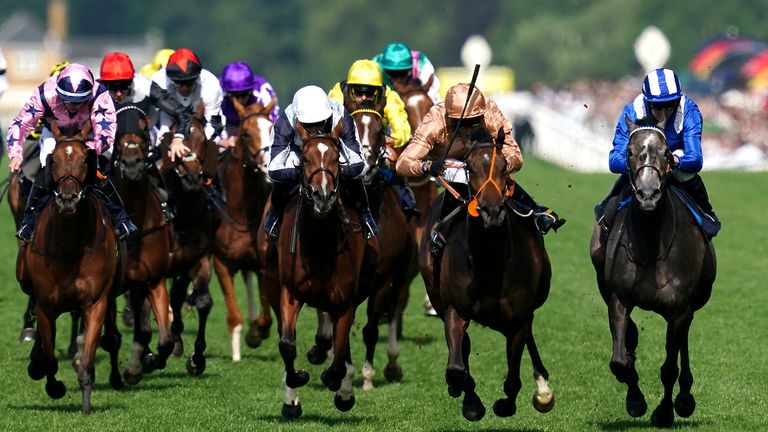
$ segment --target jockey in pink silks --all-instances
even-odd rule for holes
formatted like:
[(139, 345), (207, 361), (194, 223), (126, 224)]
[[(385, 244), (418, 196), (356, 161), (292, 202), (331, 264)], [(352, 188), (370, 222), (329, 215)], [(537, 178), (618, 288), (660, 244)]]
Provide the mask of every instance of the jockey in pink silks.
[[(21, 169), (23, 157), (22, 148), (25, 136), (35, 127), (38, 120), (42, 119), (45, 129), (41, 137), (40, 157), (43, 168), (37, 176), (29, 197), (21, 225), (16, 235), (25, 242), (30, 242), (39, 210), (49, 198), (47, 165), (49, 156), (55, 147), (55, 140), (50, 132), (52, 121), (61, 129), (82, 129), (87, 122), (91, 123), (92, 131), (86, 143), (94, 160), (102, 173), (108, 172), (110, 165), (107, 156), (111, 154), (116, 130), (116, 117), (114, 104), (106, 88), (95, 81), (92, 72), (83, 65), (74, 63), (61, 70), (58, 76), (49, 78), (38, 86), (10, 125), (7, 136), (8, 153), (10, 158), (9, 169), (15, 173)], [(104, 175), (97, 175), (98, 179), (94, 179), (96, 189), (104, 200), (111, 215), (116, 232), (121, 240), (138, 231), (126, 212), (119, 196), (110, 180)]]

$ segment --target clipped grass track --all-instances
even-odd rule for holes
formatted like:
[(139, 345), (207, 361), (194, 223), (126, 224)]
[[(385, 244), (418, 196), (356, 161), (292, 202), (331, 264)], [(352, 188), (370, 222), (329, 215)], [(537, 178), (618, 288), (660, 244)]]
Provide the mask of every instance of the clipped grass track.
[[(45, 396), (44, 381), (34, 382), (26, 374), (30, 345), (17, 342), (25, 300), (15, 280), (16, 243), (7, 203), (0, 210), (0, 340), (0, 431), (63, 431), (270, 430), (441, 431), (449, 430), (576, 431), (652, 431), (649, 418), (663, 391), (658, 377), (663, 355), (664, 323), (660, 317), (640, 310), (633, 313), (641, 333), (637, 364), (649, 409), (644, 417), (632, 420), (624, 410), (625, 387), (617, 383), (607, 367), (612, 347), (606, 310), (598, 294), (588, 254), (593, 205), (605, 195), (615, 178), (611, 175), (586, 175), (569, 172), (529, 157), (518, 180), (538, 201), (552, 206), (569, 221), (559, 233), (547, 235), (546, 241), (553, 265), (552, 291), (547, 303), (537, 313), (534, 331), (558, 401), (551, 413), (540, 415), (529, 403), (534, 386), (526, 353), (522, 368), (523, 389), (517, 399), (518, 414), (508, 419), (495, 418), (490, 407), (502, 394), (502, 381), (507, 371), (500, 335), (476, 325), (469, 326), (473, 344), (471, 367), (488, 412), (480, 422), (468, 423), (461, 415), (461, 400), (449, 398), (443, 378), (447, 352), (440, 320), (422, 317), (423, 284), (416, 280), (407, 312), (400, 360), (406, 371), (402, 384), (386, 384), (379, 369), (375, 391), (361, 391), (363, 308), (353, 329), (353, 353), (356, 369), (356, 405), (348, 414), (335, 411), (332, 394), (320, 385), (321, 367), (308, 365), (305, 355), (314, 337), (314, 312), (308, 308), (301, 312), (297, 365), (310, 371), (311, 383), (299, 390), (305, 415), (297, 421), (287, 422), (279, 415), (283, 397), (282, 368), (274, 333), (257, 351), (244, 346), (243, 361), (232, 364), (220, 290), (213, 284), (214, 306), (208, 328), (208, 368), (201, 378), (187, 376), (183, 359), (171, 359), (167, 368), (147, 376), (138, 386), (117, 393), (109, 388), (106, 355), (100, 350), (97, 357), (96, 386), (92, 396), (93, 413), (87, 417), (80, 415), (81, 397), (75, 374), (62, 354), (68, 337), (69, 317), (58, 319), (59, 379), (64, 381), (69, 392), (58, 402)], [(768, 331), (768, 269), (768, 226), (766, 220), (768, 173), (707, 173), (703, 174), (716, 210), (725, 224), (715, 243), (718, 255), (718, 276), (710, 302), (695, 317), (690, 334), (690, 350), (697, 410), (690, 419), (676, 419), (675, 429), (686, 431), (764, 431), (768, 420), (768, 351), (765, 341)], [(189, 354), (197, 322), (194, 314), (186, 317), (185, 343)], [(386, 362), (384, 326), (375, 362), (378, 369)], [(123, 325), (122, 363), (127, 359), (130, 334)], [(238, 291), (241, 308), (245, 306), (245, 293)]]

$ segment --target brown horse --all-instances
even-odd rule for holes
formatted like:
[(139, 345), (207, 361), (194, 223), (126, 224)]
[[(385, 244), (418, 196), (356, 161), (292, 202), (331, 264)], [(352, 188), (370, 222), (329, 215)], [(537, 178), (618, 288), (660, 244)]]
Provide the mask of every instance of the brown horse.
[[(471, 349), (470, 338), (467, 329), (472, 320), (501, 333), (506, 337), (506, 356), (508, 368), (503, 388), (507, 398), (498, 399), (493, 407), (495, 415), (503, 417), (516, 413), (515, 399), (521, 388), (520, 365), (523, 349), (527, 346), (533, 365), (537, 389), (532, 403), (539, 412), (549, 412), (555, 401), (547, 382), (548, 374), (537, 351), (532, 330), (534, 311), (543, 304), (549, 294), (551, 267), (542, 239), (531, 219), (523, 219), (512, 213), (506, 200), (511, 195), (505, 172), (506, 164), (500, 150), (504, 139), (502, 130), (494, 144), (488, 136), (452, 147), (450, 157), (458, 157), (465, 162), (465, 168), (471, 200), (459, 207), (459, 212), (441, 229), (447, 240), (442, 259), (435, 259), (429, 250), (429, 237), (423, 237), (419, 251), (421, 270), (429, 297), (444, 325), (448, 351), (448, 360), (445, 374), (449, 395), (455, 398), (464, 393), (462, 413), (467, 420), (477, 421), (485, 415), (485, 407), (475, 391), (475, 382), (470, 372), (469, 362)], [(429, 214), (426, 226), (431, 231), (440, 216), (440, 201), (435, 201)]]
[(101, 345), (110, 352), (111, 371), (110, 382), (113, 388), (122, 388), (117, 361), (120, 338), (116, 325), (116, 308), (115, 297), (120, 288), (124, 266), (110, 218), (104, 205), (85, 189), (84, 185), (89, 174), (89, 159), (95, 164), (94, 158), (90, 157), (85, 142), (90, 128), (90, 124), (77, 134), (64, 134), (52, 123), (52, 131), (57, 142), (51, 158), (51, 165), (40, 175), (47, 175), (53, 185), (54, 195), (53, 203), (41, 209), (31, 243), (20, 248), (17, 269), (17, 277), (23, 288), (34, 300), (38, 327), (28, 369), (29, 376), (35, 381), (47, 377), (46, 393), (54, 399), (62, 398), (66, 391), (64, 384), (55, 377), (58, 367), (54, 349), (56, 328), (55, 321), (61, 313), (77, 309), (82, 311), (85, 323), (85, 334), (81, 353), (75, 362), (83, 399), (82, 412), (88, 414), (91, 410), (90, 398), (94, 380), (94, 361), (97, 344), (103, 325), (105, 330)]
[[(694, 219), (669, 182), (671, 154), (664, 136), (665, 121), (658, 122), (645, 120), (637, 125), (625, 118), (629, 131), (627, 159), (633, 193), (630, 203), (617, 213), (607, 238), (601, 240), (601, 227), (595, 226), (590, 247), (590, 254), (596, 273), (599, 290), (607, 306), (613, 345), (610, 368), (618, 381), (627, 385), (626, 410), (633, 418), (644, 415), (648, 406), (638, 384), (639, 377), (635, 366), (638, 330), (630, 315), (635, 307), (655, 312), (667, 321), (665, 360), (659, 370), (665, 394), (650, 418), (655, 427), (672, 427), (675, 413), (684, 418), (693, 414), (696, 403), (691, 391), (693, 383), (688, 350), (688, 334), (695, 312), (708, 302), (716, 275), (716, 256), (712, 243), (706, 240)], [(679, 373), (679, 392), (673, 402), (673, 392)]]
[(287, 419), (301, 417), (302, 409), (296, 389), (309, 382), (309, 374), (303, 370), (296, 370), (294, 364), (296, 357), (296, 324), (299, 312), (305, 303), (329, 314), (334, 325), (333, 362), (321, 375), (321, 380), (329, 390), (336, 392), (334, 403), (338, 410), (349, 411), (355, 403), (351, 380), (354, 373), (349, 346), (349, 335), (356, 307), (367, 297), (358, 284), (366, 243), (360, 232), (357, 212), (341, 203), (339, 194), (340, 156), (339, 139), (342, 123), (338, 125), (330, 135), (320, 134), (311, 136), (298, 122), (296, 129), (303, 143), (301, 163), (302, 181), (299, 193), (286, 203), (277, 246), (270, 245), (262, 226), (258, 234), (260, 256), (264, 259), (263, 269), (265, 286), (279, 318), (279, 350), (285, 366), (285, 398), (281, 414)]
[[(416, 131), (433, 105), (433, 101), (427, 93), (431, 83), (423, 84), (417, 79), (407, 76), (400, 80), (392, 80), (392, 86), (403, 101), (412, 133)], [(430, 181), (428, 177), (409, 178), (409, 184), (415, 196), (418, 209), (422, 215), (426, 215), (437, 194), (437, 187), (435, 183)], [(420, 242), (423, 235), (425, 219), (423, 217), (415, 220), (416, 242)]]
[[(208, 287), (211, 278), (210, 255), (212, 251), (213, 237), (218, 221), (214, 212), (208, 209), (209, 196), (203, 186), (203, 164), (207, 158), (218, 158), (217, 144), (206, 139), (204, 128), (206, 122), (202, 115), (203, 107), (202, 102), (191, 122), (190, 132), (185, 139), (185, 144), (192, 152), (171, 162), (167, 153), (171, 133), (165, 136), (161, 145), (161, 153), (163, 157), (163, 167), (161, 172), (170, 194), (170, 201), (174, 204), (175, 212), (173, 223), (174, 241), (172, 251), (172, 266), (167, 276), (173, 278), (170, 295), (173, 314), (173, 321), (171, 325), (171, 336), (174, 343), (174, 355), (178, 356), (183, 353), (182, 333), (184, 329), (182, 307), (185, 301), (195, 305), (199, 320), (198, 329), (193, 351), (186, 363), (187, 372), (197, 376), (204, 372), (206, 365), (204, 352), (206, 348), (205, 333), (208, 318), (212, 305), (212, 301)], [(193, 294), (187, 298), (187, 287), (193, 282)]]
[(409, 294), (410, 283), (417, 274), (416, 257), (416, 242), (405, 215), (401, 208), (397, 197), (380, 170), (388, 163), (381, 109), (361, 109), (350, 112), (357, 126), (363, 152), (367, 157), (367, 163), (371, 168), (366, 178), (366, 188), (372, 213), (376, 218), (379, 228), (378, 240), (379, 246), (379, 256), (371, 293), (367, 305), (367, 323), (363, 330), (363, 337), (366, 348), (365, 361), (361, 371), (364, 379), (363, 390), (373, 389), (373, 377), (375, 373), (373, 366), (374, 355), (379, 333), (378, 325), (382, 316), (386, 317), (389, 328), (388, 347), (387, 352), (388, 362), (384, 370), (385, 377), (389, 382), (402, 380), (402, 367), (396, 362), (399, 355), (398, 336), (403, 314)]
[[(173, 348), (170, 335), (168, 309), (169, 299), (165, 278), (171, 265), (172, 229), (164, 213), (163, 204), (153, 183), (158, 181), (151, 177), (147, 159), (149, 144), (146, 115), (137, 106), (127, 105), (117, 110), (117, 130), (115, 147), (113, 151), (115, 186), (123, 200), (125, 208), (140, 231), (130, 242), (124, 286), (130, 293), (130, 298), (135, 316), (134, 323), (134, 347), (131, 351), (132, 355), (125, 368), (124, 377), (129, 384), (136, 384), (141, 380), (143, 373), (164, 368)], [(157, 356), (149, 350), (151, 333), (143, 304), (145, 299), (149, 300), (155, 314), (159, 335)]]
[[(276, 102), (276, 98), (266, 107), (256, 103), (244, 107), (235, 97), (231, 100), (240, 117), (240, 127), (235, 146), (226, 155), (219, 164), (219, 173), (226, 198), (226, 207), (222, 209), (221, 223), (215, 235), (213, 264), (223, 292), (227, 308), (227, 321), (231, 337), (233, 361), (241, 361), (240, 338), (243, 321), (236, 299), (233, 278), (238, 271), (242, 271), (248, 289), (252, 290), (245, 272), (255, 272), (260, 279), (258, 255), (256, 249), (256, 235), (261, 222), (262, 213), (271, 188), (264, 169), (264, 154), (268, 149), (272, 123), (269, 117)], [(261, 315), (256, 317), (253, 296), (249, 292), (249, 329), (246, 335), (246, 342), (253, 348), (260, 346), (262, 339), (268, 336), (272, 321), (270, 306), (265, 294), (261, 295)]]

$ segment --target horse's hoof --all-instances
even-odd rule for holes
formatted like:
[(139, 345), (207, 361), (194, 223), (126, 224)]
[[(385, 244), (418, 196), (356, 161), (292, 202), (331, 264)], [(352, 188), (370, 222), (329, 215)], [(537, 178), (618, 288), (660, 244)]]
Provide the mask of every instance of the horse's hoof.
[(555, 403), (555, 399), (554, 394), (550, 391), (540, 394), (536, 391), (532, 398), (532, 403), (534, 407), (538, 412), (543, 413), (547, 413), (553, 409)]
[(466, 378), (467, 374), (464, 370), (454, 369), (447, 369), (445, 374), (446, 380), (448, 387), (448, 392), (451, 397), (456, 398), (461, 396)]
[(22, 342), (29, 342), (34, 341), (35, 336), (35, 332), (34, 328), (27, 327), (23, 329), (22, 330), (19, 336), (19, 341)]
[(317, 345), (313, 345), (308, 351), (307, 354), (307, 358), (310, 364), (317, 365), (323, 364), (327, 359), (327, 351), (317, 347)]
[(493, 407), (494, 414), (499, 417), (510, 417), (516, 413), (516, 404), (511, 400), (507, 398), (498, 399), (494, 404)]
[(629, 415), (636, 418), (643, 416), (647, 410), (647, 404), (644, 398), (642, 396), (641, 398), (634, 400), (627, 398), (626, 403), (626, 410)]
[(668, 428), (673, 425), (674, 417), (672, 407), (666, 407), (659, 405), (652, 414), (651, 419), (651, 424), (658, 428)]
[(342, 379), (344, 378), (344, 375), (339, 376), (331, 371), (331, 367), (322, 372), (321, 376), (321, 380), (326, 386), (328, 390), (335, 392), (339, 390), (341, 386)]
[(251, 348), (258, 348), (262, 342), (262, 338), (260, 334), (260, 330), (258, 328), (255, 323), (251, 323), (247, 332), (245, 336), (245, 341), (247, 345)]
[(674, 409), (678, 416), (685, 418), (687, 418), (691, 416), (695, 410), (696, 406), (696, 402), (694, 397), (690, 394), (683, 395), (679, 393), (675, 400), (674, 405)]
[(301, 417), (302, 413), (302, 408), (300, 403), (293, 405), (285, 404), (284, 402), (282, 409), (282, 415), (285, 419), (292, 420)]
[(172, 351), (171, 355), (174, 357), (178, 357), (182, 356), (184, 352), (183, 343), (180, 339), (179, 341), (174, 342), (173, 350)]
[(47, 395), (53, 399), (59, 399), (63, 397), (66, 393), (66, 388), (63, 382), (54, 379), (47, 381), (45, 388)]
[(31, 379), (37, 381), (45, 377), (45, 372), (43, 368), (37, 363), (31, 360), (28, 366), (28, 374)]
[(385, 379), (389, 382), (400, 382), (403, 377), (403, 369), (399, 364), (395, 363), (390, 363), (385, 367), (384, 372)]
[(188, 359), (186, 363), (186, 367), (187, 371), (190, 375), (197, 376), (201, 375), (204, 371), (206, 367), (206, 358), (202, 355), (198, 355), (194, 353)]
[(353, 394), (348, 400), (343, 400), (340, 395), (336, 394), (334, 398), (334, 403), (336, 407), (339, 411), (346, 412), (352, 409), (355, 403), (355, 398)]
[(472, 393), (465, 396), (462, 405), (462, 413), (465, 419), (469, 421), (479, 421), (485, 416), (486, 410), (480, 399), (476, 394)]
[(140, 372), (141, 373), (134, 373), (130, 372), (126, 369), (123, 374), (123, 378), (126, 384), (133, 386), (137, 385), (142, 379), (144, 375)]
[(121, 390), (124, 388), (124, 384), (122, 379), (121, 378), (119, 373), (112, 373), (114, 374), (110, 374), (110, 380), (109, 378), (110, 386), (115, 390)]
[(122, 320), (123, 324), (127, 327), (132, 328), (134, 324), (134, 315), (132, 310), (128, 307), (126, 307), (123, 311), (122, 316)]
[(293, 373), (286, 376), (286, 385), (291, 388), (294, 389), (301, 387), (307, 384), (311, 376), (306, 371), (302, 370), (298, 370)]
[(266, 325), (260, 326), (258, 326), (258, 330), (260, 338), (263, 340), (267, 339), (270, 335), (270, 331), (271, 323)]
[(147, 374), (152, 373), (155, 369), (155, 365), (157, 361), (155, 354), (148, 350), (147, 353), (141, 356), (140, 361), (142, 367), (142, 371)]

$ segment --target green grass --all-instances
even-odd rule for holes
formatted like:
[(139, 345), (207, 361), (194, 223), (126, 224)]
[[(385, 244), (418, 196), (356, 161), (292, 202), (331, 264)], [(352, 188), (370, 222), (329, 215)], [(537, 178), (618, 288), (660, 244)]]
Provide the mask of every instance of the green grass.
[[(30, 345), (17, 342), (25, 300), (15, 280), (16, 249), (10, 213), (5, 202), (0, 213), (0, 280), (4, 282), (0, 294), (0, 430), (118, 430), (122, 431), (173, 430), (357, 430), (364, 431), (477, 430), (554, 431), (643, 431), (651, 429), (649, 418), (663, 391), (657, 375), (664, 356), (664, 322), (659, 316), (638, 310), (633, 315), (641, 331), (637, 366), (650, 411), (643, 418), (631, 419), (624, 410), (625, 387), (617, 383), (607, 367), (612, 348), (605, 307), (597, 292), (588, 252), (593, 204), (601, 199), (613, 182), (614, 176), (574, 174), (529, 157), (518, 181), (540, 202), (552, 206), (569, 221), (559, 233), (547, 235), (546, 241), (553, 265), (552, 290), (548, 301), (537, 314), (534, 331), (557, 398), (553, 412), (539, 415), (529, 403), (534, 388), (527, 353), (521, 371), (524, 386), (517, 400), (518, 414), (504, 420), (494, 416), (490, 407), (502, 394), (502, 381), (507, 371), (502, 337), (486, 328), (470, 325), (473, 344), (471, 366), (488, 413), (479, 423), (468, 423), (461, 415), (461, 401), (448, 396), (443, 378), (447, 352), (440, 320), (422, 317), (423, 283), (414, 283), (406, 317), (400, 360), (406, 372), (401, 384), (386, 384), (380, 371), (376, 378), (377, 388), (369, 392), (360, 391), (364, 316), (360, 315), (353, 329), (353, 356), (358, 372), (355, 379), (357, 404), (349, 413), (338, 412), (333, 405), (333, 394), (322, 387), (319, 377), (322, 367), (309, 365), (305, 356), (314, 334), (314, 312), (306, 308), (301, 314), (297, 366), (309, 370), (312, 381), (299, 391), (305, 413), (301, 419), (286, 423), (279, 414), (283, 398), (282, 367), (274, 334), (257, 350), (245, 348), (243, 361), (232, 364), (221, 293), (213, 284), (214, 304), (208, 331), (208, 367), (203, 377), (188, 377), (182, 359), (171, 359), (167, 368), (147, 376), (138, 386), (116, 393), (107, 385), (108, 367), (104, 351), (98, 352), (97, 385), (92, 397), (94, 411), (89, 417), (80, 415), (81, 398), (76, 377), (68, 362), (62, 359), (58, 376), (69, 388), (65, 398), (54, 402), (45, 395), (44, 381), (34, 382), (26, 374)], [(768, 376), (766, 339), (768, 293), (765, 285), (768, 230), (765, 222), (767, 173), (704, 173), (716, 211), (724, 222), (723, 230), (715, 241), (720, 267), (710, 302), (695, 317), (689, 337), (697, 410), (690, 419), (676, 419), (675, 428), (690, 431), (742, 431), (765, 430), (768, 408), (765, 380)], [(58, 353), (61, 360), (68, 335), (69, 318), (59, 319)], [(186, 318), (185, 342), (190, 350), (197, 321), (193, 314)], [(376, 358), (377, 368), (385, 364), (384, 327)], [(124, 338), (120, 361), (127, 360), (130, 333), (121, 325)], [(238, 292), (241, 308), (246, 304), (243, 290)]]

